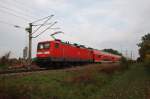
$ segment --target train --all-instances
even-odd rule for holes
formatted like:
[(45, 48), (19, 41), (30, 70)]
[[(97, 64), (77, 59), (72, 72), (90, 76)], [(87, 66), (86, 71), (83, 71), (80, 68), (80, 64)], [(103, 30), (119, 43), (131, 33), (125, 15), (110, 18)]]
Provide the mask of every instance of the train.
[(111, 62), (119, 62), (121, 58), (121, 56), (112, 54), (111, 53), (107, 53), (100, 50), (88, 47), (83, 46), (85, 45), (81, 45), (74, 43), (64, 42), (59, 39), (54, 39), (56, 40), (47, 41), (43, 41), (38, 43), (37, 48), (37, 55), (36, 53), (37, 60), (37, 64), (41, 65), (42, 64), (46, 63), (47, 64), (79, 64), (94, 63)]

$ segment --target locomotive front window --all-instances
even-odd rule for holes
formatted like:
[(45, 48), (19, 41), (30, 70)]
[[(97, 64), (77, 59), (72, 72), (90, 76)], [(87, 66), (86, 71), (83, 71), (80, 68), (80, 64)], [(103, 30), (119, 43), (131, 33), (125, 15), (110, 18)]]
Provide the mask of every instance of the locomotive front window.
[(45, 43), (44, 45), (44, 49), (48, 49), (50, 47), (50, 43)]
[(43, 44), (39, 44), (38, 47), (38, 49), (43, 49), (44, 48)]
[(49, 49), (50, 47), (50, 43), (49, 42), (47, 43), (39, 43), (38, 45), (38, 49)]

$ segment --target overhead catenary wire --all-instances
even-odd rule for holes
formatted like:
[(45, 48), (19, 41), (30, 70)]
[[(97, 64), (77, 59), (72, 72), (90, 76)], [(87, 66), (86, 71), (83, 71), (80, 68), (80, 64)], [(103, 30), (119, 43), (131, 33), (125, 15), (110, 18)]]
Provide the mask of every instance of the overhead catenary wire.
[(33, 24), (37, 22), (41, 21), (50, 17), (53, 17), (55, 15), (52, 15), (45, 17), (37, 20), (31, 23)]
[[(33, 14), (33, 11), (35, 12), (35, 10), (32, 9), (29, 9), (29, 7), (24, 6), (24, 4), (19, 4), (20, 3), (12, 2), (13, 3), (7, 1), (8, 0), (2, 1), (0, 0), (0, 4), (3, 4), (3, 5), (10, 5), (10, 7), (14, 7), (14, 8), (17, 8), (23, 10), (24, 12), (30, 12), (29, 15), (32, 15), (32, 17), (36, 17), (37, 18), (38, 17)], [(8, 1), (11, 1), (11, 0)], [(32, 10), (32, 11), (31, 11)], [(31, 13), (32, 12), (32, 13)]]
[(43, 25), (44, 26), (52, 24), (53, 23), (48, 23), (44, 24), (35, 24), (31, 26), (38, 26)]
[(4, 24), (17, 28), (25, 29), (26, 28), (15, 24), (14, 24), (0, 20), (0, 24)]
[(48, 17), (47, 20), (44, 21), (43, 24), (42, 24), (35, 30), (34, 31), (32, 34), (34, 34), (36, 32), (49, 21), (54, 15), (52, 15)]
[(15, 25), (4, 21), (0, 20), (0, 23), (9, 25), (14, 26), (15, 26)]
[[(5, 2), (2, 0), (2, 1), (0, 1), (0, 4), (3, 4), (3, 6), (1, 6), (0, 8), (6, 9), (10, 11), (8, 12), (5, 11), (8, 14), (9, 13), (10, 14), (11, 11), (11, 15), (12, 15), (12, 12), (19, 13), (19, 15), (17, 15), (13, 13), (13, 16), (16, 16), (18, 17), (22, 15), (23, 17), (22, 17), (25, 21), (28, 21), (28, 22), (31, 21), (31, 20), (28, 19), (27, 18), (25, 18), (25, 16), (31, 19), (32, 18), (32, 20), (38, 18), (37, 16), (35, 17), (34, 14), (37, 14), (32, 12), (33, 13), (28, 15), (26, 13), (23, 12), (20, 12), (22, 10), (23, 11), (23, 9), (22, 8), (30, 8), (30, 10), (27, 10), (26, 12), (29, 12), (29, 11), (31, 12), (31, 9), (32, 11), (35, 11), (34, 9), (34, 7), (31, 8), (31, 7), (28, 7), (26, 5), (24, 5), (25, 4), (17, 1), (17, 0), (13, 0), (14, 2), (11, 3), (11, 2), (8, 2), (9, 0), (5, 0)], [(15, 6), (10, 5), (10, 8), (6, 7), (6, 5), (10, 4), (10, 3), (14, 5), (14, 4), (17, 5), (17, 7)], [(14, 9), (18, 8), (18, 10), (17, 11), (15, 10)], [(37, 20), (37, 22), (43, 19), (42, 19)], [(20, 8), (18, 8), (18, 7), (22, 7), (20, 11)], [(54, 9), (51, 9), (51, 10), (56, 11)], [(34, 18), (32, 18), (32, 15), (34, 16)], [(40, 12), (43, 12), (43, 11), (40, 11)], [(43, 18), (44, 19), (48, 17)], [(39, 8), (38, 10), (40, 10)], [(3, 10), (2, 12), (4, 12)], [(38, 14), (38, 16), (40, 15)], [(14, 7), (12, 8), (12, 7)], [(15, 8), (13, 9), (13, 8)], [(25, 11), (25, 9), (24, 10)], [(5, 6), (4, 5), (5, 5)], [(37, 10), (36, 10), (37, 11)], [(34, 23), (34, 22), (33, 23)]]
[[(25, 7), (23, 2), (20, 2), (20, 0), (19, 1), (17, 0), (13, 0), (15, 3), (25, 8), (32, 9), (33, 11), (33, 7), (30, 6), (32, 5), (27, 5)], [(54, 12), (55, 12), (57, 11), (51, 8), (47, 8)], [(41, 11), (39, 12), (43, 12), (43, 10), (37, 9)], [(44, 13), (48, 13), (46, 12), (44, 11)], [(35, 11), (35, 10), (34, 9), (34, 11)]]
[(42, 34), (49, 29), (51, 29), (51, 27), (55, 25), (57, 22), (56, 20), (54, 23), (53, 23), (48, 27), (39, 34), (37, 35), (32, 37), (32, 38), (36, 38)]
[(16, 0), (11, 0), (15, 2), (13, 3), (15, 3), (21, 7), (31, 9), (29, 10), (33, 10), (34, 9), (27, 5), (24, 5), (24, 3), (19, 2)]
[(9, 7), (9, 8), (5, 6), (0, 4), (0, 8), (5, 9), (11, 12), (14, 12), (20, 14), (29, 18), (32, 18), (33, 20), (33, 17), (24, 13), (25, 12), (22, 12), (15, 10), (14, 9)]
[(25, 21), (30, 21), (30, 20), (26, 18), (19, 15), (15, 14), (11, 12), (10, 12), (0, 9), (1, 14), (2, 13), (6, 13), (6, 14), (14, 16)]

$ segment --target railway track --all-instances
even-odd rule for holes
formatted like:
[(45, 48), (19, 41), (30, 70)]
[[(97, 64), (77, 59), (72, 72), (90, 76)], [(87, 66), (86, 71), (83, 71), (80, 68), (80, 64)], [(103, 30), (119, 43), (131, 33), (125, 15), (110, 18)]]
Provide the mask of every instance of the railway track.
[[(77, 68), (82, 69), (80, 68), (84, 67), (88, 67), (88, 65), (91, 67), (93, 67), (89, 65), (95, 65), (93, 64), (88, 64), (87, 66), (86, 65), (82, 66), (83, 65), (79, 66), (81, 65), (77, 66), (76, 65), (74, 69), (74, 65), (73, 67), (57, 68), (29, 68), (31, 69), (27, 68), (22, 68), (14, 69), (0, 70), (0, 75), (4, 75), (7, 74), (5, 75), (9, 74), (7, 75), (12, 74), (18, 74), (32, 72), (37, 72), (49, 70), (56, 70), (60, 69), (63, 70), (61, 69), (66, 70), (70, 70), (79, 69)], [(110, 66), (111, 68), (111, 65), (120, 65), (118, 63), (114, 63), (112, 64), (108, 63), (105, 63), (101, 64), (96, 64), (102, 68), (106, 68)]]
[(33, 72), (44, 71), (49, 69), (42, 68), (34, 69), (30, 69), (22, 68), (20, 69), (14, 69), (2, 70), (0, 71), (0, 75), (7, 74), (13, 74), (20, 73)]
[(61, 67), (54, 66), (53, 67), (47, 68), (48, 67), (43, 68), (37, 67), (39, 68), (20, 68), (14, 69), (16, 68), (12, 69), (0, 70), (0, 75), (9, 74), (17, 74), (22, 73), (35, 72), (41, 71), (52, 70), (56, 70), (61, 69), (70, 68), (66, 66), (67, 67), (63, 67), (59, 66)]

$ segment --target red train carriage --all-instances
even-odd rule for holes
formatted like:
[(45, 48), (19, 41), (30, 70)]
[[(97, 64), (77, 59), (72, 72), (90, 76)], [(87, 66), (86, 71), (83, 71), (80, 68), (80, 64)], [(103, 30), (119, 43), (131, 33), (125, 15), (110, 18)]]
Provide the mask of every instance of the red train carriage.
[(102, 51), (93, 49), (93, 59), (95, 63), (100, 63), (102, 61), (102, 57), (103, 57), (101, 52)]
[(53, 40), (55, 41), (50, 41), (40, 42), (38, 45), (37, 52), (37, 56), (38, 62), (80, 62), (85, 63), (94, 61), (93, 60), (93, 54), (91, 49), (85, 48), (85, 47), (80, 45), (80, 46), (76, 44), (70, 44), (66, 42), (67, 43), (63, 42), (59, 41), (61, 40)]
[(108, 53), (98, 50), (94, 49), (93, 52), (93, 57), (94, 55), (93, 59), (94, 57), (94, 61), (95, 63), (104, 62), (116, 62), (120, 61), (121, 57), (122, 56), (111, 54), (112, 53)]
[(121, 60), (121, 56), (112, 54), (112, 62), (119, 62)]

